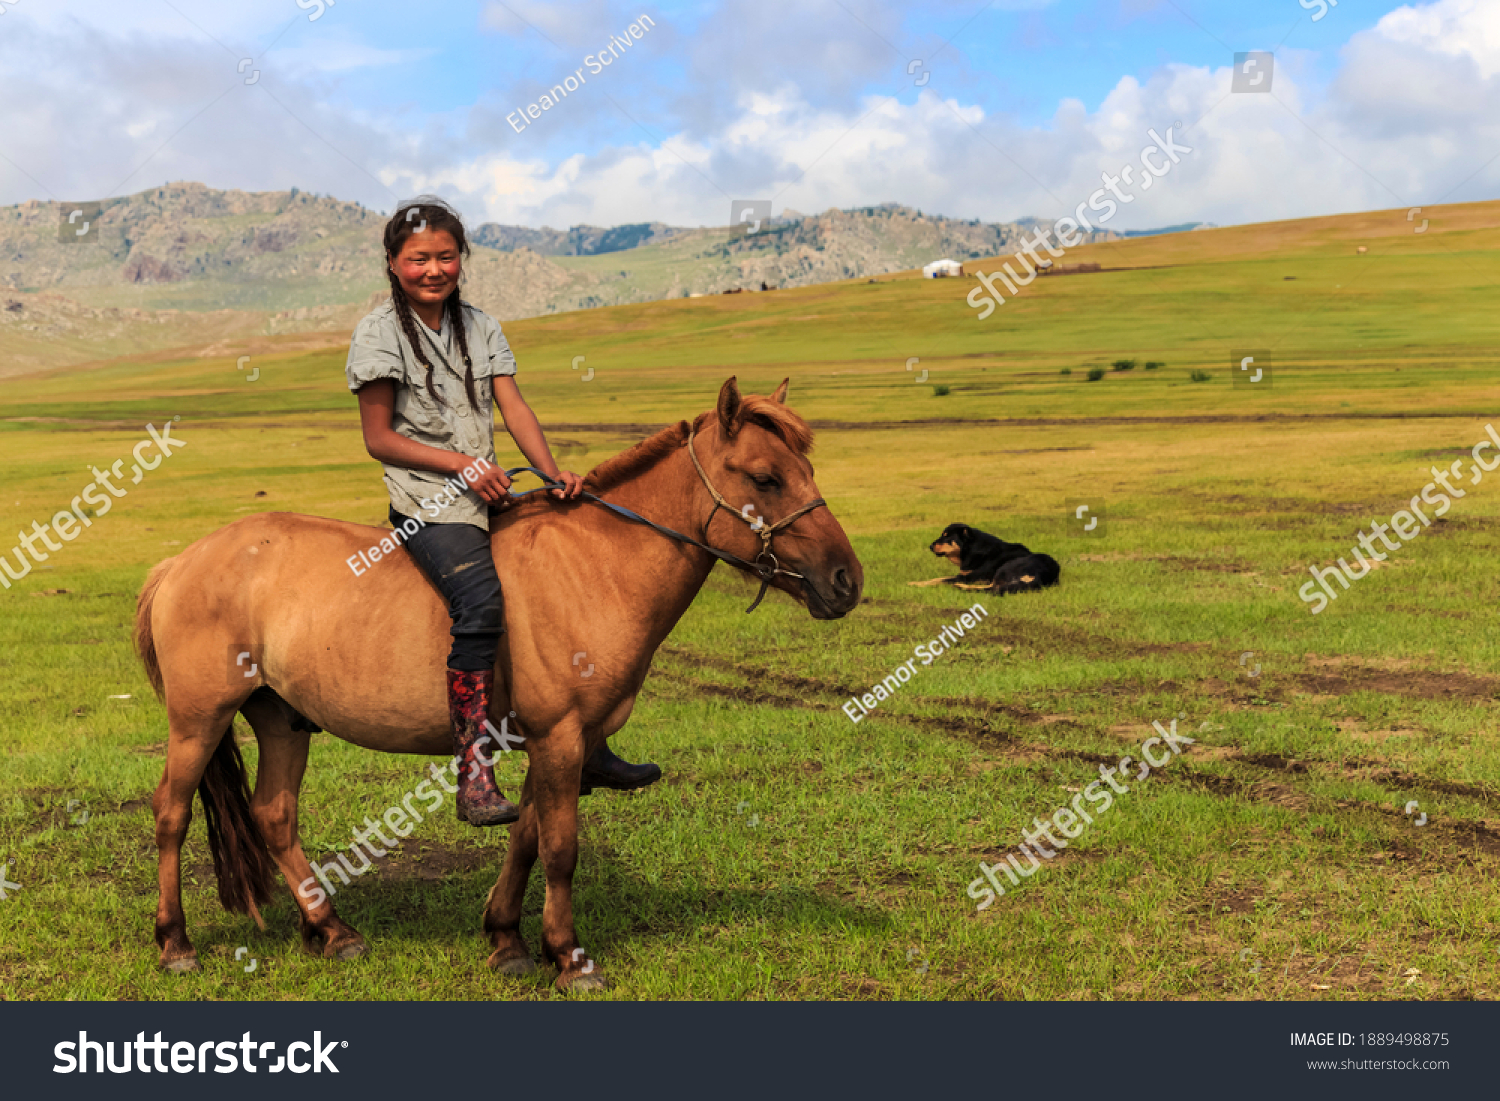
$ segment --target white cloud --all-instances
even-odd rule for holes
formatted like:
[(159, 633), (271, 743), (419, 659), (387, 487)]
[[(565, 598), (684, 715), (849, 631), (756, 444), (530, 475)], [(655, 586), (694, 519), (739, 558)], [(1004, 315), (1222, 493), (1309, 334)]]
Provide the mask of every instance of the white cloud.
[(1413, 45), (1429, 51), (1453, 57), (1466, 57), (1474, 62), (1483, 78), (1488, 79), (1500, 71), (1500, 6), (1492, 0), (1439, 0), (1435, 3), (1415, 7), (1405, 6), (1384, 16), (1376, 26), (1375, 32), (1393, 42)]
[[(1094, 111), (1065, 98), (1044, 126), (1028, 126), (976, 106), (963, 67), (935, 69), (931, 83), (904, 101), (848, 90), (893, 65), (891, 49), (872, 36), (851, 47), (847, 14), (819, 9), (810, 19), (825, 35), (788, 35), (786, 21), (802, 0), (728, 0), (684, 44), (681, 99), (702, 101), (688, 110), (665, 105), (622, 79), (604, 87), (656, 135), (635, 127), (604, 97), (569, 99), (540, 128), (516, 135), (488, 99), (439, 115), (338, 106), (326, 92), (350, 69), (400, 64), (410, 51), (361, 45), (321, 21), (316, 52), (286, 37), (256, 88), (239, 86), (234, 58), (188, 29), (140, 31), (19, 21), (0, 39), (0, 98), (29, 106), (7, 116), (5, 155), (44, 187), (0, 160), (0, 203), (36, 197), (89, 198), (181, 178), (243, 189), (302, 187), (389, 208), (396, 194), (445, 193), (472, 219), (559, 227), (658, 220), (681, 225), (724, 225), (731, 199), (774, 197), (775, 207), (814, 211), (894, 200), (928, 211), (990, 220), (1063, 215), (1101, 187), (1100, 175), (1137, 160), (1152, 127), (1162, 134), (1179, 119), (1175, 138), (1195, 151), (1154, 187), (1123, 207), (1110, 228), (1142, 228), (1188, 221), (1241, 222), (1489, 197), (1499, 193), (1500, 118), (1500, 5), (1491, 0), (1447, 0), (1399, 9), (1345, 44), (1330, 82), (1315, 81), (1315, 56), (1284, 50), (1277, 55), (1273, 95), (1229, 94), (1230, 70), (1166, 63), (1144, 78), (1122, 77)], [(548, 34), (587, 36), (535, 0), (505, 0), (524, 17), (544, 21)], [(848, 1), (881, 34), (901, 23), (893, 0)], [(568, 11), (607, 18), (622, 10), (591, 1)], [(679, 32), (663, 20), (653, 50)]]
[[(1481, 165), (1477, 152), (1500, 150), (1500, 89), (1418, 47), (1403, 45), (1402, 79), (1392, 90), (1392, 44), (1382, 32), (1359, 36), (1346, 52), (1345, 69), (1325, 95), (1302, 85), (1302, 56), (1290, 51), (1278, 56), (1273, 95), (1229, 93), (1231, 69), (1169, 65), (1144, 82), (1123, 77), (1094, 113), (1072, 100), (1061, 103), (1048, 127), (1023, 128), (928, 87), (911, 104), (871, 95), (850, 109), (814, 108), (794, 86), (743, 97), (734, 118), (710, 141), (676, 133), (657, 147), (636, 145), (571, 157), (555, 166), (494, 155), (423, 179), (423, 186), (461, 190), (468, 208), (490, 220), (555, 225), (660, 220), (678, 224), (723, 224), (730, 198), (775, 198), (775, 207), (810, 211), (894, 201), (953, 216), (1005, 220), (1030, 214), (1058, 217), (1086, 200), (1128, 162), (1139, 180), (1141, 150), (1175, 123), (1174, 140), (1194, 150), (1150, 191), (1120, 185), (1132, 198), (1109, 223), (1111, 229), (1140, 228), (1191, 221), (1246, 222), (1433, 202)], [(1397, 125), (1370, 118), (1372, 97), (1407, 95), (1416, 117)], [(1455, 199), (1493, 195), (1500, 180), (1500, 162), (1468, 184)], [(1438, 81), (1432, 101), (1410, 98), (1402, 87)]]
[[(1111, 227), (1138, 228), (1191, 221), (1245, 222), (1495, 196), (1500, 189), (1500, 162), (1482, 167), (1500, 148), (1500, 83), (1494, 80), (1489, 46), (1500, 23), (1500, 7), (1467, 0), (1441, 0), (1433, 5), (1403, 9), (1350, 41), (1335, 80), (1325, 88), (1305, 84), (1310, 57), (1291, 50), (1278, 54), (1273, 95), (1229, 93), (1231, 70), (1167, 64), (1143, 83), (1124, 76), (1093, 113), (1074, 100), (1063, 101), (1046, 127), (1022, 128), (930, 86), (911, 104), (870, 96), (846, 109), (810, 106), (795, 85), (741, 97), (734, 115), (710, 140), (674, 136), (663, 143), (710, 177), (713, 185), (661, 150), (625, 149), (570, 160), (554, 171), (487, 158), (488, 171), (505, 185), (471, 193), (492, 219), (557, 224), (655, 219), (684, 224), (720, 224), (727, 213), (726, 199), (777, 196), (776, 206), (810, 211), (896, 200), (927, 210), (997, 221), (1030, 214), (1060, 216), (1102, 187), (1101, 174), (1137, 160), (1152, 128), (1163, 134), (1177, 119), (1176, 140), (1195, 149), (1158, 185), (1122, 206)], [(1457, 53), (1475, 64), (1453, 65)]]
[[(4, 158), (0, 163), (0, 202), (40, 199), (94, 199), (141, 190), (169, 180), (196, 180), (214, 187), (268, 190), (298, 186), (389, 208), (393, 199), (362, 166), (373, 168), (395, 159), (402, 141), (346, 111), (331, 107), (318, 90), (267, 65), (252, 86), (253, 68), (240, 73), (233, 56), (211, 43), (170, 35), (116, 35), (77, 25), (58, 30), (38, 22), (16, 21), (0, 39), (0, 102), (26, 105), (6, 112)], [(73, 68), (58, 62), (77, 58)]]

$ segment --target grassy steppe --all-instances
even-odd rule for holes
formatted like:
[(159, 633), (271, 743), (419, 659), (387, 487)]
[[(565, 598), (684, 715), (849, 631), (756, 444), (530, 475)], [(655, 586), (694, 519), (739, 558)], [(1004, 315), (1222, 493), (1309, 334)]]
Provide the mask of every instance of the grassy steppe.
[[(1071, 253), (1113, 271), (1042, 279), (981, 323), (963, 300), (974, 281), (883, 280), (591, 311), (509, 324), (524, 389), (569, 465), (584, 470), (661, 424), (706, 408), (726, 375), (761, 393), (790, 374), (792, 405), (819, 425), (818, 481), (865, 562), (868, 600), (847, 621), (821, 625), (779, 597), (747, 618), (748, 586), (719, 569), (672, 637), (617, 749), (668, 771), (653, 790), (585, 799), (577, 903), (582, 940), (625, 998), (1489, 998), (1500, 986), (1495, 877), (1500, 849), (1497, 633), (1491, 629), (1500, 473), (1471, 486), (1445, 517), (1317, 617), (1295, 595), (1311, 564), (1327, 565), (1477, 442), (1494, 416), (1500, 203), (1431, 209), (1422, 235), (1397, 211), (1141, 239)], [(341, 913), (373, 941), (370, 959), (340, 966), (299, 954), (289, 896), (274, 907), (267, 932), (217, 909), (200, 825), (190, 841), (187, 907), (206, 971), (183, 979), (154, 972), (155, 858), (148, 801), (162, 764), (165, 719), (127, 645), (134, 595), (151, 563), (250, 510), (284, 509), (378, 523), (386, 510), (377, 467), (364, 456), (338, 348), (256, 354), (257, 382), (227, 359), (141, 357), (10, 381), (0, 428), (0, 532), (43, 521), (166, 416), (189, 445), (42, 568), (0, 595), (0, 687), (6, 767), (0, 786), (0, 858), (21, 890), (0, 904), (0, 994), (36, 998), (549, 998), (547, 985), (489, 976), (477, 921), (506, 839), (434, 820), (338, 898)], [(980, 914), (964, 886), (1097, 773), (1175, 717), (1198, 743), (1103, 814), (1062, 856)], [(304, 845), (314, 858), (345, 845), (362, 816), (397, 801), (427, 762), (374, 755), (321, 735), (304, 792)], [(949, 571), (923, 547), (956, 519), (1055, 555), (1064, 583), (1043, 595), (1004, 599), (905, 586)], [(978, 597), (990, 618), (867, 720), (852, 726), (839, 704), (889, 672)], [(1231, 354), (1270, 352), (1270, 389), (1232, 388)], [(1079, 537), (1063, 521), (1069, 499), (1105, 509), (1103, 533)], [(1085, 371), (1124, 356), (1142, 365), (1088, 383)], [(536, 943), (541, 889), (533, 883), (526, 933)], [(242, 945), (260, 962), (250, 975), (233, 958)], [(521, 762), (505, 763), (502, 780), (518, 787)]]

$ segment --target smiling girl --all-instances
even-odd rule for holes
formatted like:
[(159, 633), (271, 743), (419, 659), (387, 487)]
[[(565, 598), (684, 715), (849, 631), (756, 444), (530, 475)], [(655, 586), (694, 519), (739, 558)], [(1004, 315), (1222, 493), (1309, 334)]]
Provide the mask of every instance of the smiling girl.
[[(510, 482), (495, 461), (493, 407), (498, 407), (506, 429), (529, 463), (558, 484), (550, 494), (559, 499), (578, 497), (583, 484), (578, 475), (558, 468), (536, 417), (516, 386), (516, 361), (498, 322), (458, 296), (462, 260), (470, 251), (461, 218), (439, 198), (423, 196), (400, 205), (385, 227), (383, 237), (392, 301), (368, 314), (355, 329), (346, 368), (349, 387), (357, 395), (366, 450), (384, 466), (392, 526), (415, 531), (404, 540), (407, 551), (449, 604), (453, 641), (447, 665), (447, 693), (458, 774), (457, 817), (478, 827), (516, 821), (520, 810), (499, 791), (483, 747), (500, 635), (505, 631), (501, 585), (490, 549), (489, 517), (508, 503)], [(602, 746), (584, 765), (581, 787), (639, 788), (661, 777), (653, 764), (630, 765)]]

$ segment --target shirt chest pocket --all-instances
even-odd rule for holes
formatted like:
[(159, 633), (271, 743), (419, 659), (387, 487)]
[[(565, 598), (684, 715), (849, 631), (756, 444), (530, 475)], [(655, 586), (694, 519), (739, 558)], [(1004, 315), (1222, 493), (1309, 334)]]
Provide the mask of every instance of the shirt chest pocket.
[(463, 380), (439, 362), (434, 365), (432, 383), (441, 400), (435, 399), (427, 387), (425, 370), (418, 362), (409, 366), (409, 383), (402, 388), (396, 411), (410, 424), (413, 434), (423, 442), (470, 454), (484, 454), (490, 452), (493, 429), (493, 404), (490, 379), (474, 378), (473, 388), (477, 406), (471, 404)]
[[(432, 390), (428, 387), (426, 370), (418, 363), (410, 364), (409, 381), (400, 391), (395, 411), (410, 427), (415, 437), (438, 446), (448, 445), (454, 436), (451, 395), (446, 393), (441, 365), (434, 368), (432, 378)], [(436, 398), (431, 390), (438, 392)]]

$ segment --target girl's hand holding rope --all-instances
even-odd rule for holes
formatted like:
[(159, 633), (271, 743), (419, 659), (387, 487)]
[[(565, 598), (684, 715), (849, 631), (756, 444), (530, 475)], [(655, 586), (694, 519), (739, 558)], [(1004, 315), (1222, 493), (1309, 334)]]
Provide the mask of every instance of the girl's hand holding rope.
[[(503, 508), (510, 502), (511, 479), (499, 467), (490, 465), (487, 469), (481, 469), (476, 477), (469, 484), (476, 494), (490, 506)], [(461, 456), (467, 466), (471, 461)]]
[(582, 491), (583, 479), (573, 471), (559, 471), (552, 480), (560, 484), (548, 492), (555, 499), (570, 499), (577, 498)]

